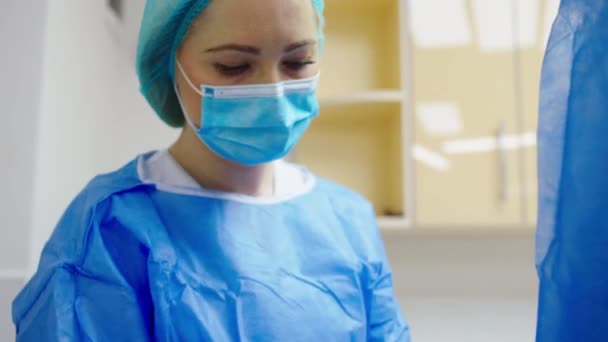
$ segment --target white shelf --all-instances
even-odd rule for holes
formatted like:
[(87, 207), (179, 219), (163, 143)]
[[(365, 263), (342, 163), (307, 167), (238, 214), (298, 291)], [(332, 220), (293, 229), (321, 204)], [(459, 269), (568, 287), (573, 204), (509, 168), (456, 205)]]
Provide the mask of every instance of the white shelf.
[(357, 104), (390, 103), (403, 103), (406, 97), (404, 92), (399, 90), (376, 90), (358, 93), (352, 94), (327, 97), (320, 96), (319, 100), (321, 107), (327, 107), (347, 105)]
[(400, 225), (392, 226), (391, 225), (385, 226), (380, 225), (379, 228), (382, 233), (393, 237), (406, 236), (410, 239), (468, 239), (473, 240), (496, 239), (515, 239), (526, 238), (533, 241), (535, 235), (535, 231), (532, 227), (512, 226), (506, 226), (485, 228), (473, 227), (430, 227), (409, 224), (405, 226)]
[(402, 217), (378, 217), (377, 220), (379, 229), (385, 231), (398, 231), (407, 230), (410, 226), (411, 223), (409, 219)]

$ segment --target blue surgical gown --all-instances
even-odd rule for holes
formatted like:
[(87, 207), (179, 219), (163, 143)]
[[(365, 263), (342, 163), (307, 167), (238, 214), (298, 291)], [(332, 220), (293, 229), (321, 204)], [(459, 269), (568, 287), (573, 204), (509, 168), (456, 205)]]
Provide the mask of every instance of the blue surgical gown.
[(141, 179), (138, 166), (150, 155), (142, 155), (118, 171), (95, 178), (77, 197), (66, 211), (44, 249), (38, 271), (15, 300), (12, 308), (18, 341), (287, 341), (409, 341), (409, 331), (394, 297), (391, 272), (371, 207), (363, 198), (333, 183), (317, 178), (309, 191), (288, 200), (262, 204), (164, 189)]
[(543, 66), (539, 126), (539, 214), (537, 236), (537, 265), (540, 282), (537, 333), (537, 342), (608, 342), (608, 0), (562, 0), (559, 13), (554, 23)]

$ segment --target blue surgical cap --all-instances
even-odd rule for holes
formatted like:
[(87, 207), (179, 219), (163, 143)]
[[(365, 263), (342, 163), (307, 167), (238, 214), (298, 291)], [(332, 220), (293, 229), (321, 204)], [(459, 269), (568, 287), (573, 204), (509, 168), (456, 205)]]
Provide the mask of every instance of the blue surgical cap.
[[(176, 53), (194, 20), (199, 16), (212, 0), (147, 0), (142, 21), (137, 54), (137, 71), (141, 87), (141, 92), (155, 111), (164, 122), (173, 127), (181, 127), (184, 123), (184, 117), (174, 90), (173, 81), (175, 73), (174, 64)], [(319, 46), (322, 47), (324, 38), (322, 33), (323, 21), (324, 0), (311, 0), (315, 9), (319, 15), (321, 22), (319, 34)]]

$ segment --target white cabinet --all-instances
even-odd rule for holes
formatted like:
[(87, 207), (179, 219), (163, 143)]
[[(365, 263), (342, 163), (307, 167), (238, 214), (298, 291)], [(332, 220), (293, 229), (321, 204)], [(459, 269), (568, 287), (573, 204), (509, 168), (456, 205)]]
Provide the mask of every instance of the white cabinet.
[(491, 6), (484, 0), (327, 0), (326, 23), (327, 44), (324, 51), (320, 89), (321, 115), (313, 124), (294, 154), (295, 159), (322, 176), (335, 180), (367, 196), (375, 206), (381, 226), (385, 228), (424, 227), (453, 227), (478, 228), (533, 226), (536, 214), (536, 163), (535, 136), (541, 62), (548, 28), (556, 9), (555, 0), (494, 0)]

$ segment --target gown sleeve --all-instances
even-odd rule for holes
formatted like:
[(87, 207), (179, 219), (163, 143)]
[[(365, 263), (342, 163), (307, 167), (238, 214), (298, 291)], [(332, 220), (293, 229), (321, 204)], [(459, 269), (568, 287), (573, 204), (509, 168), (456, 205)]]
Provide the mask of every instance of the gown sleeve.
[(17, 341), (23, 342), (32, 341), (149, 341), (153, 335), (153, 311), (147, 283), (146, 259), (148, 254), (147, 249), (115, 220), (104, 220), (100, 218), (107, 214), (102, 208), (86, 210), (77, 200), (67, 210), (44, 249), (38, 270), (13, 303), (13, 318), (16, 328)]
[(373, 230), (371, 236), (372, 253), (369, 274), (370, 282), (368, 286), (368, 332), (368, 341), (378, 342), (382, 341), (387, 342), (411, 342), (409, 327), (403, 316), (394, 292), (392, 270), (386, 254), (385, 247), (376, 223), (375, 215), (372, 211)]

